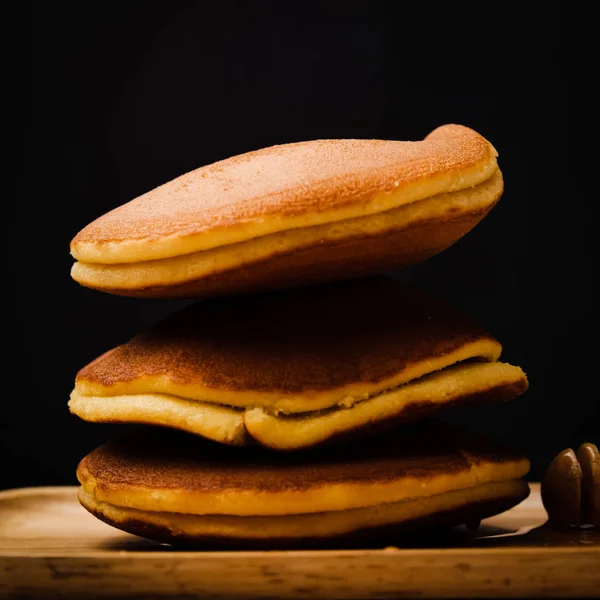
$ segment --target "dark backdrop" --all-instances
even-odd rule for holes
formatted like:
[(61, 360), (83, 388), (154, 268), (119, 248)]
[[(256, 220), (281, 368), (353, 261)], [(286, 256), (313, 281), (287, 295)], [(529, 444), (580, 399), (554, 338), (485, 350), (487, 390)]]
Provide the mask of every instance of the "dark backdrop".
[(598, 395), (589, 382), (595, 375), (595, 356), (584, 349), (593, 322), (592, 263), (582, 228), (585, 221), (573, 189), (575, 92), (564, 53), (564, 16), (552, 2), (530, 15), (524, 12), (527, 3), (422, 3), (419, 11), (402, 2), (225, 2), (103, 2), (31, 4), (24, 22), (23, 52), (29, 56), (22, 136), (25, 173), (11, 202), (12, 217), (5, 225), (13, 250), (3, 267), (9, 274), (11, 310), (5, 316), (4, 398), (0, 409), (1, 487), (73, 483), (77, 460), (114, 433), (117, 427), (84, 423), (69, 415), (66, 404), (78, 368), (178, 306), (175, 302), (119, 298), (81, 288), (70, 280), (69, 241), (81, 227), (102, 213), (182, 173), (228, 156), (276, 143), (332, 137), (419, 139), (441, 123), (456, 122), (473, 127), (493, 142), (499, 152), (507, 189), (501, 202), (477, 228), (448, 251), (402, 274), (485, 324), (504, 344), (504, 360), (524, 367), (532, 385), (526, 395), (504, 405), (474, 409), (454, 415), (479, 430), (524, 450), (533, 460), (532, 478), (538, 478), (553, 455), (566, 446), (599, 439)]

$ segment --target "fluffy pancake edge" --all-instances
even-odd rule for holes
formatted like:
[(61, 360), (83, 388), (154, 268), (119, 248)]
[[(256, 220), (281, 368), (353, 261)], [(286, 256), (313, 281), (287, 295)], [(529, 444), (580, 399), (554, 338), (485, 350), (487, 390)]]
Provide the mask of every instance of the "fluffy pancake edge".
[[(123, 441), (110, 442), (92, 452), (79, 463), (77, 477), (82, 486), (100, 502), (144, 510), (193, 514), (262, 515), (282, 515), (343, 510), (431, 496), (480, 484), (521, 478), (529, 471), (529, 463), (527, 459), (475, 437), (462, 437), (438, 424), (420, 425), (411, 434), (412, 438), (397, 439), (391, 436), (354, 447), (340, 446), (321, 452), (298, 453), (273, 456), (263, 449), (255, 449), (242, 460), (238, 451), (197, 439), (174, 437), (186, 434), (162, 431), (141, 431), (147, 440), (139, 447), (138, 437), (131, 435)], [(174, 458), (166, 458), (161, 444), (166, 439), (178, 444)], [(198, 463), (180, 443), (189, 444), (195, 454), (200, 447), (204, 457)], [(152, 456), (144, 449), (149, 440), (153, 445)], [(417, 436), (435, 436), (430, 440)], [(232, 463), (231, 452), (236, 452)]]
[(252, 440), (245, 429), (243, 410), (211, 403), (194, 402), (166, 394), (153, 394), (106, 397), (98, 396), (82, 396), (73, 390), (68, 404), (71, 413), (86, 421), (100, 423), (142, 424), (169, 427), (189, 432), (220, 443), (239, 446), (251, 444)]
[(249, 435), (259, 443), (274, 450), (287, 451), (310, 447), (335, 440), (383, 431), (397, 425), (429, 416), (440, 409), (465, 404), (482, 404), (510, 400), (525, 392), (528, 386), (526, 375), (520, 367), (498, 362), (461, 364), (441, 370), (355, 404), (347, 408), (340, 408), (315, 414), (310, 413), (286, 415), (273, 415), (260, 408), (248, 409), (244, 414), (244, 424)]
[[(529, 495), (529, 488), (525, 480), (519, 479), (478, 485), (470, 488), (448, 492), (426, 498), (413, 499), (363, 508), (297, 515), (267, 516), (197, 515), (146, 511), (117, 506), (106, 502), (99, 502), (82, 487), (79, 493), (79, 500), (84, 508), (105, 522), (129, 532), (151, 538), (156, 537), (156, 530), (160, 531), (158, 537), (159, 541), (193, 540), (204, 541), (229, 540), (262, 540), (269, 543), (281, 539), (287, 541), (336, 537), (362, 530), (402, 524), (418, 526), (424, 517), (440, 516), (460, 508), (471, 509), (451, 520), (441, 519), (445, 524), (458, 525), (466, 517), (475, 520), (493, 515), (519, 503)], [(503, 501), (490, 507), (491, 501)]]
[(238, 445), (257, 443), (278, 451), (298, 450), (350, 436), (358, 436), (389, 428), (405, 422), (425, 417), (440, 409), (460, 404), (479, 404), (509, 400), (527, 390), (527, 378), (520, 368), (501, 362), (456, 364), (455, 365), (356, 403), (349, 407), (289, 415), (273, 415), (260, 408), (251, 408), (244, 411), (230, 407), (193, 401), (162, 394), (152, 394), (108, 397), (100, 396), (82, 396), (74, 389), (69, 402), (70, 411), (84, 420), (95, 422), (132, 423), (166, 426), (179, 429), (223, 443)]

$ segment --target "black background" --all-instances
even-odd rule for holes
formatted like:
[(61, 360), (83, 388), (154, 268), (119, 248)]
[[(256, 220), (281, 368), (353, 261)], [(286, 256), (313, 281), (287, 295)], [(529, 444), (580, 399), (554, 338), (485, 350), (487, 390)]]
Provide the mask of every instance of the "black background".
[(563, 448), (599, 438), (598, 394), (593, 385), (597, 359), (585, 347), (594, 325), (593, 263), (583, 229), (588, 216), (580, 210), (574, 183), (576, 91), (565, 49), (565, 16), (554, 2), (525, 14), (526, 3), (421, 3), (418, 10), (403, 2), (103, 2), (30, 4), (22, 50), (29, 57), (22, 134), (24, 170), (7, 228), (12, 250), (3, 270), (9, 274), (11, 310), (5, 313), (4, 395), (0, 411), (1, 487), (74, 483), (76, 461), (115, 432), (117, 427), (84, 423), (69, 415), (66, 404), (77, 370), (105, 350), (124, 341), (181, 303), (120, 298), (81, 288), (70, 279), (69, 241), (83, 225), (106, 211), (182, 173), (228, 156), (276, 143), (332, 137), (419, 139), (441, 123), (456, 122), (471, 126), (492, 141), (498, 151), (507, 189), (501, 202), (479, 226), (449, 250), (402, 275), (483, 323), (504, 345), (504, 360), (522, 366), (530, 378), (530, 391), (510, 403), (456, 413), (455, 417), (528, 453), (533, 463), (531, 478), (538, 479), (553, 455)]

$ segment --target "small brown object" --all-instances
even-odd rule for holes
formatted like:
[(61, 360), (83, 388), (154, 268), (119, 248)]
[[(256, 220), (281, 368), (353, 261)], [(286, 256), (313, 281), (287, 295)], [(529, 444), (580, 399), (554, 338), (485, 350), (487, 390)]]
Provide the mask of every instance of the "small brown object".
[(560, 527), (569, 526), (600, 525), (600, 453), (594, 444), (587, 443), (580, 446), (576, 454), (571, 448), (561, 451), (554, 459), (546, 471), (541, 490), (542, 502), (548, 514), (551, 524)]
[(547, 470), (542, 485), (542, 501), (552, 523), (559, 526), (580, 526), (581, 500), (581, 487), (582, 473), (577, 457), (571, 448), (562, 451), (553, 460)]
[(589, 524), (600, 526), (600, 453), (596, 445), (589, 443), (585, 443), (578, 448), (577, 455), (582, 474), (581, 487), (581, 495), (582, 499), (581, 508), (581, 521), (582, 525)]

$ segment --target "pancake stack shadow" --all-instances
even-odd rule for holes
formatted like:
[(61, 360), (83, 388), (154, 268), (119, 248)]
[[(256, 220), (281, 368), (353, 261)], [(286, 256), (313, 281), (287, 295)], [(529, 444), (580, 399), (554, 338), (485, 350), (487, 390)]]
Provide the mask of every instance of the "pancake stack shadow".
[(238, 156), (190, 172), (102, 216), (82, 230), (71, 243), (74, 279), (83, 285), (106, 292), (142, 297), (189, 297), (198, 301), (93, 361), (78, 373), (68, 407), (86, 421), (143, 425), (139, 429), (107, 443), (84, 458), (78, 466), (79, 502), (96, 517), (118, 528), (157, 541), (186, 546), (253, 548), (331, 547), (399, 543), (405, 535), (477, 522), (512, 507), (527, 497), (529, 460), (474, 434), (429, 418), (444, 407), (509, 400), (526, 391), (529, 382), (520, 368), (500, 361), (501, 345), (493, 336), (464, 316), (383, 274), (389, 268), (408, 267), (440, 252), (467, 233), (490, 211), (502, 194), (503, 182), (493, 146), (476, 132), (458, 125), (445, 125), (418, 142), (366, 140), (324, 140), (277, 146)]

